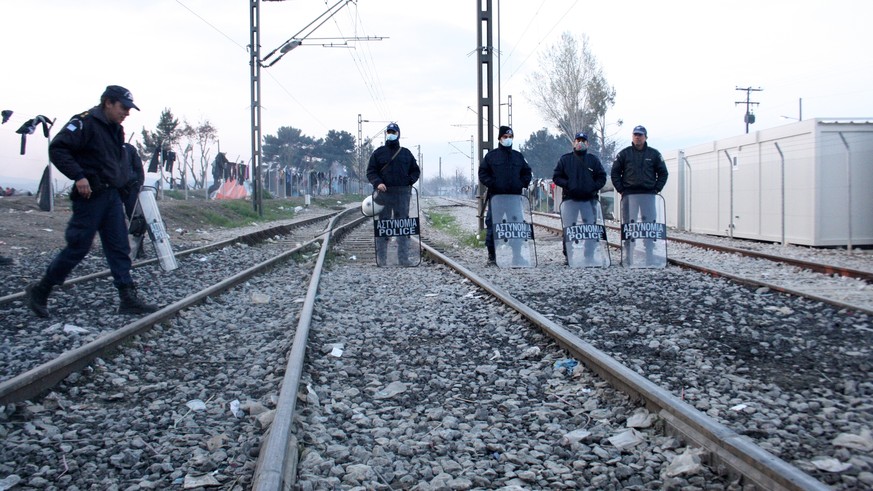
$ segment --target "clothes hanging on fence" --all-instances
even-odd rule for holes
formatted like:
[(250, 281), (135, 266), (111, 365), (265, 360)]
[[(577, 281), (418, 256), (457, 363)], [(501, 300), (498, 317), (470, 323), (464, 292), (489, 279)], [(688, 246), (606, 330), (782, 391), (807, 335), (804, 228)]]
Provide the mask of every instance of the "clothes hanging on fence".
[(21, 134), (20, 154), (24, 156), (26, 147), (26, 136), (34, 133), (38, 126), (42, 125), (44, 137), (48, 138), (50, 133), (50, 129), (54, 122), (45, 116), (39, 115), (25, 122), (16, 132), (17, 133)]
[(172, 174), (175, 161), (176, 161), (176, 153), (172, 151), (166, 151), (164, 157), (165, 167), (165, 171)]

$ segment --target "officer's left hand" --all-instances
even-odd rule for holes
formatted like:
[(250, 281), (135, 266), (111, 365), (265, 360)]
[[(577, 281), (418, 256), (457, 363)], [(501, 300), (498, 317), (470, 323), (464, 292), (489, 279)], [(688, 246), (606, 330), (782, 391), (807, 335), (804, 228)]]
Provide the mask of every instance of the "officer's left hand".
[(76, 187), (77, 191), (80, 195), (86, 199), (89, 199), (92, 193), (92, 191), (88, 179), (83, 177), (75, 182)]
[(378, 191), (383, 192), (387, 191), (387, 187), (384, 183), (380, 183), (377, 187)]

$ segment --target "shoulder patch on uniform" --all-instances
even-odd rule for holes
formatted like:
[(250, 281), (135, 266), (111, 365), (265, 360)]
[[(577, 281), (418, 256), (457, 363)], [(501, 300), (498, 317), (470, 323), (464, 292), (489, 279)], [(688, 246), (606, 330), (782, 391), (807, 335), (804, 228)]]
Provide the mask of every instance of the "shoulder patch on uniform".
[(65, 127), (65, 129), (71, 132), (73, 132), (77, 130), (82, 128), (82, 123), (81, 118), (80, 120), (78, 116), (70, 120)]

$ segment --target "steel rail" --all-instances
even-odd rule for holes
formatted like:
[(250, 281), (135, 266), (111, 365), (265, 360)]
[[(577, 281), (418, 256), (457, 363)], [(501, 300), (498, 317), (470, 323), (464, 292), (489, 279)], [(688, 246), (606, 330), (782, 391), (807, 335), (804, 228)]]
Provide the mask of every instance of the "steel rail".
[(869, 315), (873, 315), (873, 308), (863, 306), (825, 297), (811, 293), (798, 290), (759, 280), (736, 275), (728, 272), (668, 257), (669, 262), (678, 266), (730, 279), (739, 283), (760, 287), (766, 287), (772, 290), (829, 304), (838, 307), (865, 313)]
[(644, 400), (647, 406), (657, 411), (659, 415), (672, 430), (683, 437), (686, 442), (693, 442), (709, 452), (716, 467), (722, 465), (752, 482), (761, 489), (824, 491), (830, 488), (807, 474), (756, 445), (727, 427), (698, 411), (670, 393), (583, 340), (452, 259), (422, 241), (422, 247), (430, 257), (450, 267), (518, 312), (540, 328), (586, 365), (617, 388), (635, 398)]
[(287, 259), (321, 240), (316, 237), (296, 247), (255, 265), (224, 280), (182, 299), (116, 330), (103, 335), (93, 341), (72, 350), (63, 353), (54, 359), (0, 383), (0, 405), (27, 400), (53, 387), (69, 375), (86, 367), (97, 357), (112, 350), (133, 336), (145, 333), (155, 325), (172, 317), (180, 311), (201, 301), (207, 297), (216, 295), (254, 276), (264, 270)]
[[(818, 263), (806, 260), (782, 256), (724, 245), (713, 244), (696, 240), (674, 237), (668, 234), (667, 241), (686, 244), (698, 248), (727, 253), (733, 253), (756, 258), (779, 262), (820, 273), (860, 279), (873, 284), (873, 272), (829, 264)], [(560, 220), (560, 215), (552, 213), (540, 212), (533, 212), (533, 214), (544, 216)], [(620, 230), (620, 226), (606, 225), (607, 229)]]
[[(873, 309), (865, 306), (850, 303), (835, 299), (824, 297), (816, 294), (790, 288), (764, 281), (745, 277), (710, 267), (672, 258), (668, 256), (667, 261), (671, 264), (688, 269), (706, 273), (715, 276), (727, 278), (736, 282), (752, 286), (761, 287), (766, 287), (772, 290), (829, 304), (840, 308), (844, 308), (873, 315)], [(549, 225), (534, 223), (534, 225), (545, 229), (554, 234), (561, 235), (563, 230)], [(610, 242), (607, 242), (610, 247), (619, 248), (621, 245)]]
[[(241, 242), (252, 244), (276, 234), (285, 234), (292, 229), (308, 225), (335, 216), (337, 212), (310, 218), (299, 221), (271, 227), (224, 240), (192, 248), (174, 252), (175, 257), (179, 257), (208, 251), (232, 245)], [(61, 288), (76, 284), (110, 276), (111, 272), (108, 268), (97, 272), (69, 279), (64, 282)], [(25, 297), (25, 292), (22, 291), (0, 297), (0, 305)], [(135, 268), (157, 263), (160, 259), (153, 258), (145, 260), (134, 262), (131, 268)]]
[(743, 255), (787, 264), (820, 273), (831, 275), (838, 275), (844, 277), (861, 279), (867, 282), (873, 283), (873, 272), (866, 271), (840, 266), (816, 263), (810, 261), (781, 256), (738, 248), (713, 244), (686, 239), (667, 236), (667, 241), (671, 241), (680, 243), (684, 243), (695, 247), (727, 253), (734, 253)]
[(276, 491), (290, 488), (290, 484), (296, 480), (297, 447), (296, 437), (292, 433), (293, 419), (300, 379), (302, 375), (309, 332), (321, 275), (327, 254), (331, 246), (331, 237), (344, 230), (349, 230), (357, 226), (370, 217), (361, 217), (334, 230), (334, 226), (337, 220), (355, 209), (350, 209), (332, 218), (325, 233), (318, 258), (312, 273), (288, 359), (277, 404), (276, 414), (261, 447), (252, 482), (254, 491)]

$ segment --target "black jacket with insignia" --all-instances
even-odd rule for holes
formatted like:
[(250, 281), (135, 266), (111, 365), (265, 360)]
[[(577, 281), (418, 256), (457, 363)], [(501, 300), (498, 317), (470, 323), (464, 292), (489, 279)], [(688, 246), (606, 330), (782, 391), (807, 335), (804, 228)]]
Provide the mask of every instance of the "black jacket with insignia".
[(49, 147), (50, 161), (69, 179), (76, 181), (84, 177), (88, 179), (90, 187), (96, 191), (107, 188), (123, 188), (130, 178), (130, 172), (123, 148), (124, 140), (124, 131), (122, 126), (109, 121), (100, 106), (95, 106), (89, 110), (73, 117), (53, 139)]
[(616, 191), (621, 194), (659, 194), (667, 182), (668, 174), (665, 162), (659, 151), (645, 144), (641, 150), (635, 149), (632, 145), (627, 147), (619, 152), (613, 164), (611, 172), (611, 178)]
[[(388, 142), (374, 151), (369, 160), (366, 175), (367, 179), (375, 188), (384, 183), (387, 187), (412, 186), (420, 178), (420, 169), (414, 156), (408, 149), (400, 147), (398, 141)], [(396, 157), (392, 158), (397, 153)]]
[(532, 170), (521, 152), (500, 145), (499, 147), (488, 152), (481, 162), (478, 171), (479, 180), (487, 189), (487, 200), (497, 194), (508, 194), (521, 195), (531, 182), (532, 176)]
[(553, 182), (563, 190), (562, 199), (582, 200), (586, 201), (598, 198), (598, 191), (605, 185), (607, 177), (602, 165), (598, 157), (588, 152), (580, 153), (574, 151), (563, 155), (556, 166), (553, 173)]

